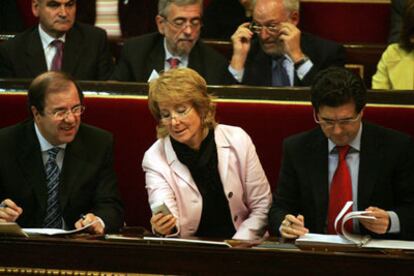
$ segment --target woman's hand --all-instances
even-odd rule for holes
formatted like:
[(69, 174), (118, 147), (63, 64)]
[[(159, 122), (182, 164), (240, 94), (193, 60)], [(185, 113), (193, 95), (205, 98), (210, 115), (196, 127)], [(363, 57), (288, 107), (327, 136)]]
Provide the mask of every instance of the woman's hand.
[(153, 228), (158, 234), (165, 235), (171, 234), (172, 231), (176, 224), (176, 219), (172, 214), (166, 215), (161, 214), (163, 213), (159, 213), (152, 216), (150, 222)]

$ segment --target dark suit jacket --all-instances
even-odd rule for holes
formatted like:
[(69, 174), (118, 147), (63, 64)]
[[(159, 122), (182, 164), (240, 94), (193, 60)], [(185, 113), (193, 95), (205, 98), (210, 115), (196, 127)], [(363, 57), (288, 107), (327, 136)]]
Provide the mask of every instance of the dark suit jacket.
[[(66, 42), (64, 47), (62, 71), (70, 74), (75, 78), (79, 80), (107, 80), (112, 73), (114, 67), (108, 45), (106, 32), (98, 28), (84, 24), (75, 23), (72, 29), (66, 35)], [(33, 78), (48, 70), (42, 44), (38, 30), (38, 26), (35, 26), (18, 35), (13, 39), (0, 44), (0, 78)]]
[[(80, 215), (91, 212), (102, 218), (106, 225), (105, 231), (116, 231), (123, 226), (123, 208), (117, 187), (116, 176), (112, 166), (112, 148), (113, 140), (112, 135), (105, 131), (82, 123), (74, 141), (68, 144), (66, 148), (60, 179), (59, 194), (60, 205), (67, 227), (73, 228)], [(33, 120), (28, 120), (23, 122), (0, 130), (0, 199), (10, 198), (23, 208), (23, 213), (16, 222), (23, 227), (42, 227), (46, 213), (47, 197), (46, 177), (39, 142), (35, 132)]]
[[(118, 0), (118, 9), (120, 26), (123, 37), (128, 37), (140, 35), (157, 30), (156, 29), (155, 17), (157, 14), (157, 1), (151, 0), (131, 0), (127, 1), (123, 0)], [(89, 24), (94, 25), (96, 18), (96, 0), (82, 0), (77, 2), (77, 13), (76, 17), (78, 21)]]
[[(400, 221), (401, 231), (400, 235), (384, 235), (391, 238), (414, 239), (414, 146), (412, 138), (405, 134), (364, 122), (362, 131), (358, 185), (358, 210), (364, 210), (370, 206), (375, 206), (388, 211), (395, 211)], [(286, 214), (303, 214), (305, 219), (305, 225), (312, 233), (325, 233), (329, 198), (328, 169), (328, 141), (321, 130), (319, 128), (293, 136), (284, 141), (283, 158), (277, 189), (269, 215), (270, 232), (274, 234), (279, 234), (279, 227)], [(361, 233), (369, 232), (360, 224)], [(379, 236), (372, 233), (368, 233), (377, 237)]]
[[(112, 79), (122, 81), (128, 81), (147, 82), (154, 68), (159, 73), (164, 70), (165, 54), (163, 42), (164, 37), (158, 33), (152, 33), (145, 35), (130, 39), (125, 44), (122, 50), (120, 59), (113, 74)], [(228, 79), (232, 79), (228, 70), (228, 63), (224, 57), (216, 51), (205, 45), (199, 40), (194, 46), (189, 56), (189, 62), (188, 67), (193, 69), (203, 76), (208, 84), (223, 84), (228, 83)]]
[[(301, 38), (301, 45), (303, 53), (308, 56), (313, 63), (313, 66), (307, 74), (301, 81), (296, 75), (294, 81), (294, 86), (310, 86), (316, 73), (330, 66), (344, 66), (346, 55), (345, 50), (342, 45), (336, 43), (328, 40), (323, 39), (307, 33), (302, 33)], [(257, 38), (255, 38), (252, 43), (245, 65), (245, 70), (242, 83), (250, 85), (267, 86), (272, 86), (272, 60), (270, 56), (264, 53)]]

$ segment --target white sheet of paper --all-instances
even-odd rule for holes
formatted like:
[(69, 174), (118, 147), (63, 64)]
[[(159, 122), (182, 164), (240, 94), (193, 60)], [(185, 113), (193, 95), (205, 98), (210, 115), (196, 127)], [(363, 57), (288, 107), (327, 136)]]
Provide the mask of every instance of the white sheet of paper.
[(99, 223), (99, 219), (94, 221), (78, 229), (67, 230), (52, 228), (23, 228), (23, 230), (26, 234), (31, 235), (64, 235), (77, 233), (82, 231), (94, 224)]
[(154, 69), (153, 69), (150, 76), (147, 81), (148, 82), (152, 81), (153, 79), (157, 79), (159, 76), (158, 72)]

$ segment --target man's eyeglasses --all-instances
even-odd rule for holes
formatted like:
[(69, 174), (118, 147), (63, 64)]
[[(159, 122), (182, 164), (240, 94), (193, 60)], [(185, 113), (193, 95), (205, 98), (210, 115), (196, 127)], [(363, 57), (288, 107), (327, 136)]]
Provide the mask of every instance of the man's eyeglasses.
[(179, 108), (175, 111), (169, 112), (171, 113), (165, 114), (161, 113), (160, 116), (161, 117), (160, 120), (163, 124), (167, 124), (171, 123), (172, 119), (178, 120), (182, 120), (183, 119), (189, 114), (193, 107), (191, 106), (188, 107), (184, 109), (180, 108)]
[(175, 28), (181, 30), (186, 28), (187, 26), (191, 28), (192, 29), (198, 29), (202, 26), (202, 22), (200, 18), (197, 18), (189, 20), (178, 18), (172, 21), (170, 21), (165, 17), (163, 17), (165, 21)]
[(86, 107), (82, 105), (78, 105), (69, 110), (57, 110), (50, 112), (46, 113), (52, 116), (55, 120), (63, 120), (67, 118), (67, 117), (70, 113), (74, 116), (79, 116), (84, 112)]
[(280, 24), (276, 24), (262, 25), (255, 22), (252, 22), (249, 27), (249, 29), (253, 32), (257, 34), (260, 34), (263, 29), (267, 29), (265, 30), (269, 33), (275, 34), (279, 32), (280, 30)]
[(336, 120), (326, 119), (318, 120), (314, 112), (314, 121), (318, 124), (325, 128), (333, 128), (336, 124), (340, 127), (343, 127), (348, 126), (358, 121), (361, 117), (361, 113), (357, 113), (359, 114), (354, 118), (348, 119), (344, 119)]

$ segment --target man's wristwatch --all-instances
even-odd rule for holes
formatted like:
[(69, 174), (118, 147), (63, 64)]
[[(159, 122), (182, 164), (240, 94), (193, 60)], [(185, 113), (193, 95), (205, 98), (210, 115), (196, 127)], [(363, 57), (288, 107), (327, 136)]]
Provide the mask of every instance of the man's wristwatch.
[(295, 63), (294, 62), (294, 66), (295, 70), (299, 69), (299, 67), (300, 67), (310, 59), (305, 55), (304, 56), (304, 57)]

